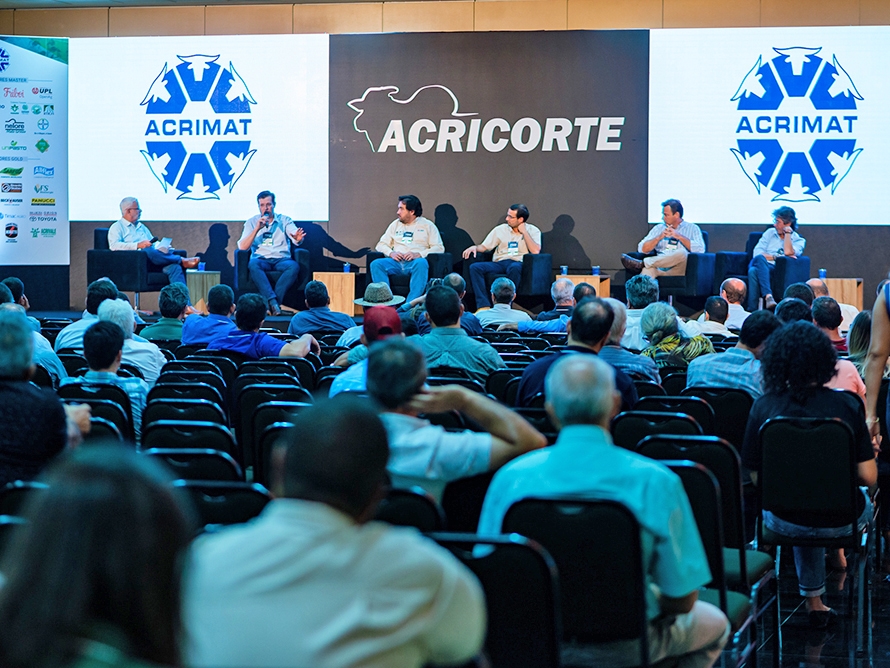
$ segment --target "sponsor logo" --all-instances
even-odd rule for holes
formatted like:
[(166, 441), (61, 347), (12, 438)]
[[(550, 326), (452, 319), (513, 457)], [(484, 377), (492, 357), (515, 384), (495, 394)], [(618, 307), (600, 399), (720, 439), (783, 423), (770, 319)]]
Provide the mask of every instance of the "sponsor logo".
[(36, 166), (33, 169), (33, 175), (39, 177), (50, 178), (54, 178), (54, 167)]
[(27, 78), (23, 77), (0, 77), (0, 82), (10, 82), (23, 83), (27, 83)]
[(41, 106), (37, 104), (33, 104), (32, 106), (31, 104), (31, 110), (32, 114), (37, 115), (41, 114)]
[(4, 49), (0, 48), (0, 72), (5, 71), (9, 66), (11, 61), (10, 54)]
[(52, 98), (52, 89), (48, 88), (33, 87), (31, 93), (38, 96), (41, 98)]
[(14, 133), (18, 134), (25, 133), (25, 126), (24, 122), (19, 121), (15, 119), (9, 119), (4, 123), (5, 130), (7, 134)]
[(31, 198), (31, 206), (55, 206), (56, 202), (55, 198)]
[(45, 153), (49, 148), (49, 143), (43, 138), (42, 138), (34, 145), (40, 153)]
[(41, 212), (39, 211), (35, 212), (30, 212), (28, 220), (32, 223), (53, 223), (57, 222), (56, 211)]
[(24, 168), (19, 168), (5, 167), (0, 170), (0, 176), (11, 177), (17, 177), (22, 175)]
[[(43, 114), (46, 115), (54, 115), (54, 105), (48, 104), (42, 106)], [(37, 114), (41, 112), (39, 110), (34, 110), (33, 113)], [(39, 108), (39, 105), (33, 105), (35, 109)]]
[(445, 86), (436, 84), (421, 87), (409, 96), (401, 96), (397, 86), (368, 87), (360, 97), (348, 102), (347, 106), (357, 113), (352, 124), (357, 133), (363, 134), (374, 152), (384, 153), (391, 149), (395, 152), (501, 152), (509, 146), (521, 153), (536, 151), (619, 151), (621, 147), (620, 134), (626, 117), (605, 117), (591, 116), (568, 118), (557, 117), (540, 120), (524, 116), (511, 123), (503, 118), (484, 118), (479, 112), (460, 112), (460, 103), (455, 93)]
[(10, 144), (2, 147), (2, 150), (7, 151), (26, 151), (28, 146), (20, 145), (17, 141), (13, 140), (14, 141), (10, 141)]
[(18, 114), (20, 110), (20, 106), (19, 105), (14, 103), (10, 105), (10, 112), (13, 114)]
[(39, 130), (44, 131), (48, 130), (50, 124), (48, 120), (44, 118), (42, 118), (37, 121), (37, 126)]
[[(145, 150), (140, 151), (153, 175), (166, 193), (172, 187), (177, 194), (177, 199), (203, 200), (220, 198), (220, 192), (225, 186), (230, 194), (246, 170), (257, 149), (251, 149), (250, 133), (252, 120), (251, 109), (257, 102), (230, 60), (227, 68), (217, 63), (221, 55), (178, 56), (179, 64), (166, 64), (151, 84), (142, 102), (148, 119), (145, 131)], [(209, 151), (203, 147), (212, 141)]]
[(36, 194), (52, 194), (53, 192), (49, 185), (43, 184), (34, 184), (34, 190)]
[(21, 182), (3, 182), (0, 186), (0, 192), (7, 193), (21, 193), (23, 185)]
[(23, 162), (27, 160), (27, 158), (22, 156), (8, 155), (0, 155), (0, 161), (7, 162)]
[[(4, 87), (3, 89), (4, 93), (3, 98), (12, 98), (19, 99), (24, 98), (26, 92), (15, 87)], [(4, 51), (1, 48), (0, 51)]]
[(31, 228), (30, 231), (32, 238), (54, 238), (56, 234), (56, 228)]
[(801, 202), (816, 201), (835, 192), (852, 168), (864, 148), (857, 146), (856, 132), (859, 119), (858, 103), (864, 100), (850, 76), (840, 63), (837, 55), (819, 48), (790, 47), (772, 49), (778, 55), (760, 54), (752, 69), (747, 72), (732, 99), (739, 113), (735, 131), (735, 147), (730, 148), (744, 175), (759, 193), (771, 196), (771, 201)]
[(5, 235), (8, 240), (15, 240), (18, 235), (18, 226), (15, 222), (10, 222), (5, 225)]

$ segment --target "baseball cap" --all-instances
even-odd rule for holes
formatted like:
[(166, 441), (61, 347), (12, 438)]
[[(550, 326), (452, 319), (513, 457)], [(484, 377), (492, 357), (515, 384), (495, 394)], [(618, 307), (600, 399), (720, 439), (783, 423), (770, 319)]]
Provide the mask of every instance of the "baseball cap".
[(370, 342), (386, 339), (391, 336), (401, 334), (402, 331), (400, 318), (396, 309), (390, 306), (375, 306), (364, 309), (363, 332), (366, 339)]

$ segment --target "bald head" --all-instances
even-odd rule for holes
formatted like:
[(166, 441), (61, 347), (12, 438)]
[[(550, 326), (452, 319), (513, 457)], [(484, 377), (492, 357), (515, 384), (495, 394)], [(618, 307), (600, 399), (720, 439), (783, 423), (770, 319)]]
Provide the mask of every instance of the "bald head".
[(818, 278), (812, 278), (805, 282), (812, 290), (815, 297), (830, 297), (828, 288), (824, 281)]
[(735, 278), (730, 278), (723, 281), (720, 290), (720, 296), (730, 304), (744, 304), (747, 294), (747, 288), (745, 284), (742, 280)]
[(597, 425), (607, 429), (617, 407), (614, 372), (612, 367), (595, 356), (586, 354), (578, 354), (564, 356), (550, 367), (545, 382), (546, 408), (560, 426), (583, 424)]

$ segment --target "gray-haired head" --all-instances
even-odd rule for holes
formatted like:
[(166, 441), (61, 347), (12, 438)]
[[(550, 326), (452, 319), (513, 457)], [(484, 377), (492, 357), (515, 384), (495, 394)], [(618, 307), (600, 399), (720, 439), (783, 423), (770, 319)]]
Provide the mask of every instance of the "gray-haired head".
[(407, 403), (421, 388), (425, 382), (427, 373), (425, 357), (422, 351), (415, 345), (402, 339), (393, 338), (376, 344), (370, 348), (367, 371), (367, 387), (369, 395), (387, 409), (395, 409)]
[(551, 290), (551, 296), (555, 304), (565, 303), (573, 300), (574, 285), (571, 280), (564, 278), (559, 278), (552, 283)]
[(120, 203), (120, 210), (122, 215), (125, 213), (126, 209), (134, 205), (138, 202), (137, 198), (128, 196), (122, 199)]
[(663, 302), (656, 302), (644, 308), (641, 318), (641, 329), (651, 344), (655, 345), (665, 338), (677, 333), (679, 329), (677, 318), (677, 313), (673, 307)]
[(658, 301), (659, 295), (659, 286), (656, 279), (648, 275), (640, 274), (625, 282), (625, 287), (628, 307), (632, 309), (642, 309), (653, 303)]
[(135, 324), (135, 316), (132, 308), (126, 301), (114, 299), (104, 300), (99, 306), (98, 313), (98, 320), (112, 322), (118, 325), (123, 331), (126, 339), (131, 339), (133, 335)]
[(2, 310), (0, 314), (0, 377), (8, 379), (23, 380), (29, 377), (32, 364), (33, 352), (33, 332), (24, 314), (13, 310)]
[(494, 281), (491, 287), (491, 293), (496, 304), (510, 304), (515, 297), (516, 291), (516, 287), (513, 281), (505, 277), (500, 277)]
[(620, 301), (611, 297), (602, 299), (612, 307), (614, 317), (607, 344), (616, 345), (620, 345), (620, 342), (623, 337), (626, 330), (627, 316), (626, 306)]
[(564, 356), (550, 367), (545, 382), (546, 406), (552, 417), (563, 427), (578, 424), (588, 424), (599, 425), (607, 429), (615, 407), (615, 373), (612, 367), (595, 356), (578, 354)]

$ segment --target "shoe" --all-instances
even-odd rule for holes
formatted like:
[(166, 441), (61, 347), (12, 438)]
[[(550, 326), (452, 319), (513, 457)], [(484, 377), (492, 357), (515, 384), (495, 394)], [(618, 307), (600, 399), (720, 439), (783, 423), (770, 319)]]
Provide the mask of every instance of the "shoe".
[(194, 257), (192, 258), (183, 258), (181, 262), (181, 266), (186, 269), (192, 269), (197, 267), (199, 263), (199, 257)]
[(280, 316), (282, 312), (278, 304), (274, 300), (269, 302), (268, 309), (269, 315), (274, 316)]
[(810, 611), (808, 614), (808, 619), (810, 628), (817, 629), (824, 629), (835, 624), (838, 621), (839, 617), (838, 613), (833, 609), (829, 609), (824, 611)]
[(624, 253), (621, 257), (621, 261), (623, 265), (626, 269), (640, 271), (644, 265), (642, 261), (632, 257)]
[(297, 310), (292, 308), (285, 305), (280, 305), (280, 309), (283, 314), (290, 315), (297, 313)]
[(767, 295), (764, 299), (764, 309), (771, 310), (775, 308), (777, 303), (776, 302), (772, 295)]

